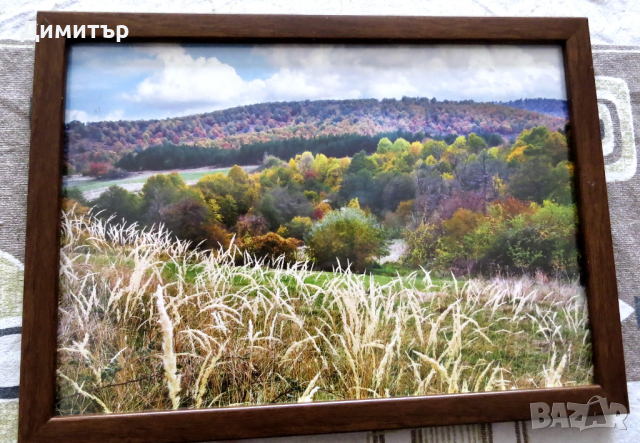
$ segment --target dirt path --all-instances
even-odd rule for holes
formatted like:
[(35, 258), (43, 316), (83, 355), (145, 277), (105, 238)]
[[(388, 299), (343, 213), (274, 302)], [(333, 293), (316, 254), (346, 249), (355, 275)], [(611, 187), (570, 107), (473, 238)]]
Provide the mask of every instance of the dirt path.
[(401, 257), (404, 254), (406, 245), (404, 240), (400, 239), (396, 239), (392, 241), (392, 242), (389, 248), (389, 254), (386, 256), (378, 260), (380, 264), (388, 262), (397, 262)]

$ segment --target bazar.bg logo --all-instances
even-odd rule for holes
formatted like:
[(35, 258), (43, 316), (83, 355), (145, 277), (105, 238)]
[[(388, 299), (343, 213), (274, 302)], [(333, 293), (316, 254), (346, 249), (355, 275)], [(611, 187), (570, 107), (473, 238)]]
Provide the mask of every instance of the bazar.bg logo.
[[(624, 422), (628, 414), (627, 408), (623, 404), (615, 403), (607, 404), (607, 399), (600, 396), (593, 396), (587, 404), (573, 403), (553, 403), (552, 408), (546, 403), (539, 402), (530, 404), (532, 427), (533, 430), (551, 427), (552, 428), (560, 425), (561, 428), (578, 428), (580, 431), (595, 428), (613, 428), (617, 426), (619, 429), (626, 430)], [(589, 417), (589, 410), (592, 405), (599, 405), (605, 417), (599, 417), (596, 421), (595, 417)], [(568, 410), (574, 411), (569, 417)]]
[(124, 25), (117, 25), (115, 30), (109, 28), (108, 25), (73, 25), (73, 28), (69, 25), (64, 26), (58, 25), (40, 25), (39, 30), (36, 21), (26, 21), (22, 36), (23, 39), (35, 40), (37, 42), (42, 38), (57, 38), (61, 37), (72, 38), (89, 38), (88, 34), (92, 39), (96, 38), (96, 30), (100, 28), (103, 30), (102, 38), (116, 38), (117, 42), (127, 37), (129, 32), (128, 27)]

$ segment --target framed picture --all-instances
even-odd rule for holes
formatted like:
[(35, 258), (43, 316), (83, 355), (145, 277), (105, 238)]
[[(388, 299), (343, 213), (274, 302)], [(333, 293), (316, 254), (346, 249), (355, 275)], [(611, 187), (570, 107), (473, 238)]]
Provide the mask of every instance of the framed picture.
[(73, 29), (74, 35), (41, 35), (36, 47), (26, 253), (19, 435), (21, 442), (180, 442), (385, 429), (529, 419), (533, 402), (588, 402), (595, 394), (628, 406), (603, 159), (587, 20), (579, 18), (466, 18), (45, 13), (38, 13), (38, 25)]

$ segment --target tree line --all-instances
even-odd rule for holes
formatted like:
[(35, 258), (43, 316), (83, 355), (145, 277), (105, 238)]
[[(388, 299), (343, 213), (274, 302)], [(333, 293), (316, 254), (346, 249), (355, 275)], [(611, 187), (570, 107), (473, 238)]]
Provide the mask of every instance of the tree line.
[(79, 210), (92, 205), (106, 217), (113, 215), (144, 226), (163, 224), (179, 238), (191, 241), (193, 246), (213, 248), (228, 247), (233, 242), (239, 250), (266, 257), (284, 255), (288, 261), (299, 259), (301, 253), (315, 262), (319, 269), (329, 269), (339, 264), (360, 271), (380, 269), (378, 260), (387, 254), (390, 240), (402, 239), (406, 247), (396, 267), (400, 269), (429, 269), (446, 274), (452, 272), (459, 274), (536, 273), (575, 276), (579, 273), (572, 167), (566, 134), (539, 126), (523, 130), (513, 143), (504, 140), (497, 146), (490, 146), (486, 139), (473, 133), (447, 140), (427, 139), (423, 141), (384, 137), (379, 139), (373, 151), (361, 150), (349, 158), (308, 151), (282, 158), (272, 155), (262, 158), (261, 169), (249, 175), (237, 164), (226, 175), (219, 173), (206, 176), (190, 187), (176, 174), (158, 174), (148, 180), (139, 194), (114, 186), (94, 201), (86, 202), (78, 192), (68, 189), (66, 205), (75, 199), (81, 203)]
[[(309, 138), (295, 138), (248, 144), (236, 149), (203, 148), (198, 146), (182, 145), (167, 145), (155, 146), (142, 151), (127, 154), (116, 163), (116, 167), (126, 171), (162, 170), (208, 166), (224, 167), (236, 165), (253, 165), (261, 163), (266, 156), (270, 155), (280, 158), (291, 158), (300, 152), (310, 152), (315, 155), (321, 153), (327, 156), (344, 156), (351, 157), (361, 151), (371, 155), (376, 151), (379, 141), (384, 138), (395, 139), (402, 138), (410, 142), (419, 141), (430, 138), (451, 143), (458, 137), (454, 135), (435, 137), (422, 133), (395, 132), (370, 135), (349, 134), (324, 136)], [(478, 136), (482, 137), (489, 146), (497, 146), (503, 143), (502, 137), (498, 134), (479, 133)], [(98, 177), (105, 176), (109, 168), (105, 168), (89, 174)]]
[(237, 149), (245, 145), (293, 138), (302, 139), (347, 134), (370, 135), (382, 133), (421, 133), (433, 136), (452, 136), (486, 133), (495, 133), (507, 138), (515, 137), (522, 131), (542, 124), (553, 130), (564, 126), (567, 119), (494, 103), (475, 103), (471, 101), (439, 101), (434, 98), (415, 98), (405, 97), (399, 100), (387, 99), (321, 100), (254, 104), (208, 113), (159, 120), (83, 122), (75, 121), (68, 123), (65, 131), (67, 148), (65, 163), (68, 173), (87, 173), (93, 163), (106, 163), (112, 167), (127, 154), (140, 152), (152, 147), (166, 145), (174, 146), (187, 145), (206, 148)]

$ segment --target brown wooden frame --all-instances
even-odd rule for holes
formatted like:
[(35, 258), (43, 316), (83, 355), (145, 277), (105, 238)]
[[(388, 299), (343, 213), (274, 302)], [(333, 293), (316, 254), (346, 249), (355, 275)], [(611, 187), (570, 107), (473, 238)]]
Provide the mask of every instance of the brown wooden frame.
[[(80, 416), (54, 416), (56, 356), (61, 175), (67, 42), (65, 38), (42, 38), (36, 45), (28, 200), (19, 423), (19, 442), (178, 442), (387, 429), (530, 419), (531, 402), (587, 402), (594, 394), (628, 406), (614, 262), (594, 76), (587, 18), (460, 18), (240, 15), (129, 14), (39, 12), (37, 25), (105, 25), (115, 30), (117, 25), (126, 25), (130, 31), (126, 41), (193, 40), (281, 42), (346, 42), (555, 44), (563, 46), (571, 126), (571, 140), (576, 169), (580, 235), (593, 345), (595, 386), (461, 394), (232, 408), (166, 411)], [(99, 41), (103, 31), (98, 28), (95, 41)]]

